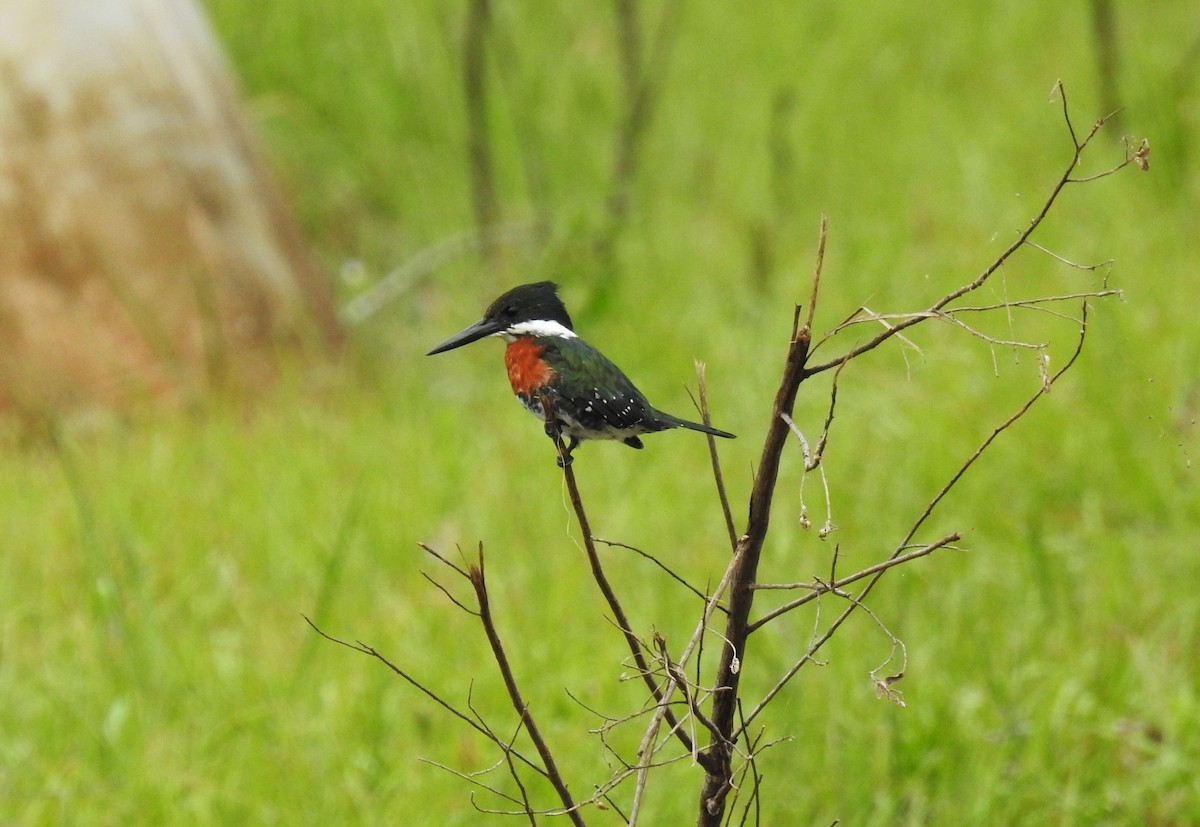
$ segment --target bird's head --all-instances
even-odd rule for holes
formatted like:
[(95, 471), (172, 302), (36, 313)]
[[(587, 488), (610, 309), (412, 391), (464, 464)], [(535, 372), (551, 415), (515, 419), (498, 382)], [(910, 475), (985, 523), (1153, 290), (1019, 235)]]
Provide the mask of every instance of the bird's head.
[(447, 339), (430, 350), (428, 356), (454, 349), (488, 336), (496, 335), (511, 341), (522, 336), (555, 336), (568, 338), (574, 336), (573, 325), (565, 307), (557, 295), (557, 284), (547, 281), (514, 287), (496, 299), (485, 311), (483, 318)]

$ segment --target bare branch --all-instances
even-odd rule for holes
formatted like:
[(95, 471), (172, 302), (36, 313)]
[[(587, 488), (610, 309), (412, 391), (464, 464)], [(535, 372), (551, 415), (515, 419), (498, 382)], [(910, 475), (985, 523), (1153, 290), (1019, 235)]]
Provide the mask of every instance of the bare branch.
[(1033, 241), (1027, 241), (1027, 245), (1043, 253), (1072, 268), (1088, 272), (1092, 272), (1104, 267), (1111, 267), (1114, 260), (1110, 259), (1093, 264), (1084, 264), (1073, 261), (1052, 251), (1045, 247)]
[(585, 823), (561, 774), (551, 751), (521, 694), (501, 641), (491, 613), (489, 596), (486, 585), (483, 547), (481, 542), (479, 547), (477, 564), (468, 570), (479, 608), (479, 616), (514, 709), (527, 730), (529, 736), (541, 758), (545, 769), (545, 775), (555, 789), (571, 821), (579, 827)]
[(1088, 305), (1085, 300), (1082, 306), (1079, 335), (1075, 349), (1066, 364), (1044, 383), (1020, 408), (997, 427), (993, 431), (964, 463), (931, 501), (909, 531), (901, 545), (907, 545), (934, 510), (959, 480), (982, 455), (996, 438), (1022, 417), (1072, 366), (1081, 352), (1086, 333)]
[(1070, 117), (1065, 90), (1061, 79), (1057, 79), (1050, 93), (1052, 99), (1054, 94), (1058, 94), (1061, 103), (1063, 116), (1072, 144), (1074, 151), (1077, 157), (1082, 148), (1078, 139)]
[[(811, 341), (811, 326), (799, 327), (800, 309), (796, 308), (793, 317), (793, 331), (781, 379), (772, 408), (768, 431), (751, 495), (747, 529), (739, 541), (734, 557), (725, 640), (717, 669), (711, 719), (724, 737), (712, 740), (697, 757), (706, 771), (700, 798), (701, 803), (698, 827), (718, 827), (722, 820), (727, 792), (732, 781), (731, 762), (734, 725), (742, 659), (748, 635), (749, 614), (754, 600), (753, 585), (768, 529), (782, 452), (790, 432), (783, 416), (792, 414), (799, 385), (809, 373), (805, 367)], [(818, 278), (823, 260), (819, 250), (814, 272)], [(820, 238), (826, 236), (823, 223)]]
[(895, 335), (902, 344), (919, 354), (923, 353), (921, 349), (915, 342), (899, 333), (890, 322), (895, 319), (902, 319), (909, 320), (919, 316), (935, 316), (923, 311), (915, 311), (903, 313), (877, 313), (865, 305), (857, 308), (832, 329), (823, 334), (811, 349), (811, 354), (815, 352), (833, 339), (837, 334), (850, 327), (861, 324), (868, 323), (878, 325)]
[[(674, 692), (676, 677), (671, 674), (660, 695), (660, 699), (638, 749), (639, 763), (634, 793), (634, 800), (629, 822), (631, 826), (636, 823), (648, 777), (649, 763), (648, 757), (656, 751), (652, 748), (661, 722), (668, 715), (667, 700)], [(712, 611), (725, 592), (740, 567), (741, 543), (728, 565), (720, 582), (706, 605), (693, 634), (680, 656), (680, 663), (687, 663), (693, 651), (700, 647), (707, 630)], [(710, 764), (704, 762), (694, 750), (691, 755), (705, 768), (706, 773), (711, 773)]]
[[(1089, 291), (1024, 299), (1014, 299), (987, 305), (976, 305), (960, 306), (953, 309), (953, 314), (986, 312), (1014, 308), (1045, 310), (1041, 305), (1064, 303), (1071, 301), (1083, 299), (1094, 299), (1112, 297), (1123, 297), (1125, 291), (1116, 289), (1103, 289), (1105, 290)], [(1073, 322), (1078, 320), (1074, 317), (1069, 317), (1064, 314), (1055, 312), (1061, 318), (1070, 318)]]
[[(744, 785), (746, 776), (749, 775), (751, 780), (751, 794), (745, 804), (739, 825), (745, 825), (752, 806), (755, 810), (755, 824), (761, 824), (760, 795), (762, 777), (757, 768), (756, 754), (764, 733), (761, 729), (757, 735), (749, 739), (747, 759), (742, 768), (742, 778), (738, 786)], [(739, 698), (738, 710), (739, 724), (744, 723), (742, 704)]]
[(436, 761), (425, 758), (418, 758), (421, 762), (444, 771), (476, 787), (514, 804), (528, 807), (528, 803), (514, 797), (500, 790), (481, 781), (480, 777), (491, 773), (507, 760), (508, 752), (493, 765), (479, 771), (467, 773)]
[(953, 312), (945, 312), (939, 311), (935, 316), (966, 331), (972, 336), (992, 345), (1010, 348), (1044, 351), (1049, 344), (1045, 342), (1027, 342), (1016, 340), (1007, 340), (999, 339), (974, 328), (957, 318)]
[(692, 716), (716, 738), (723, 737), (720, 732), (699, 707), (699, 703), (694, 696), (689, 682), (679, 665), (671, 659), (665, 638), (660, 635), (655, 634), (655, 642), (659, 649), (659, 654), (668, 675), (672, 678), (684, 697)]
[(517, 786), (520, 793), (520, 803), (528, 816), (531, 827), (536, 827), (536, 823), (534, 811), (529, 796), (528, 791), (517, 770), (511, 758), (510, 754), (507, 750), (504, 754), (505, 763), (509, 770), (510, 776)]
[[(824, 421), (815, 454), (811, 457), (806, 457), (806, 470), (821, 464), (824, 456), (835, 413), (839, 383), (842, 372), (847, 362), (843, 362), (835, 371), (831, 382), (828, 412)], [(826, 484), (826, 493), (828, 496), (828, 489)]]
[[(427, 544), (421, 542), (417, 545), (433, 557), (445, 565), (453, 570), (462, 577), (469, 581), (471, 577), (468, 571), (452, 562), (440, 553)], [(462, 553), (460, 548), (460, 557)]]

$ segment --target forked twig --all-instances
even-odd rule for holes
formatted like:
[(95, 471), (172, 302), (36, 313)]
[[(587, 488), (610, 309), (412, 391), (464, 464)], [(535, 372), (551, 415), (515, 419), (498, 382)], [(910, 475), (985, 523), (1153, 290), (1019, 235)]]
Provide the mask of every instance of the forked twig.
[(758, 590), (787, 589), (807, 589), (809, 593), (774, 609), (749, 625), (749, 632), (754, 632), (779, 616), (809, 603), (824, 593), (842, 589), (865, 578), (930, 554), (940, 549), (945, 548), (961, 539), (959, 533), (952, 533), (939, 540), (907, 553), (892, 556), (885, 560), (846, 577), (828, 582), (818, 581), (787, 584), (755, 584), (754, 588)]

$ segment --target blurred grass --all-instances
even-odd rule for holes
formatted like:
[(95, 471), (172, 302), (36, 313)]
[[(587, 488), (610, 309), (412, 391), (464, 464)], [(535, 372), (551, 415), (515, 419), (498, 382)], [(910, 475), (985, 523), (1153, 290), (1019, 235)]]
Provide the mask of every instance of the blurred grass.
[[(830, 326), (861, 303), (878, 310), (914, 309), (975, 275), (1031, 216), (1069, 155), (1052, 82), (1064, 78), (1078, 130), (1099, 114), (1086, 4), (967, 7), (943, 2), (924, 6), (763, 4), (741, 15), (713, 3), (683, 9), (612, 273), (593, 260), (589, 241), (603, 225), (615, 122), (622, 109), (614, 25), (607, 5), (494, 5), (492, 128), (505, 221), (550, 220), (547, 238), (506, 247), (492, 263), (466, 254), (419, 278), (401, 300), (361, 326), (345, 364), (288, 382), (254, 410), (220, 402), (200, 415), (143, 417), (24, 446), (7, 433), (0, 482), (0, 821), (7, 823), (478, 823), (463, 782), (417, 760), (422, 756), (468, 771), (492, 764), (494, 753), (378, 665), (314, 638), (301, 612), (335, 635), (368, 641), (452, 698), (512, 722), (478, 630), (421, 578), (420, 539), (446, 552), (484, 540), (503, 633), (539, 719), (567, 761), (577, 793), (606, 775), (601, 750), (563, 690), (614, 714), (638, 703), (637, 687), (617, 682), (622, 651), (586, 573), (558, 476), (535, 422), (510, 399), (494, 342), (430, 360), (427, 347), (472, 320), (499, 289), (538, 277), (559, 279), (578, 323), (664, 408), (686, 415), (692, 357), (706, 360), (715, 422), (741, 435), (722, 452), (739, 523), (795, 301), (805, 300), (819, 213), (832, 220), (819, 325)], [(1068, 192), (1038, 240), (1076, 261), (1115, 259), (1111, 276), (1126, 298), (1098, 307), (1079, 368), (998, 445), (934, 521), (965, 532), (967, 552), (941, 554), (893, 573), (872, 598), (874, 610), (909, 647), (905, 710), (875, 699), (867, 673), (889, 656), (888, 637), (861, 615), (767, 715), (768, 737), (794, 736), (763, 755), (765, 823), (925, 824), (931, 823), (1182, 824), (1200, 820), (1198, 671), (1196, 421), (1200, 385), (1194, 221), (1200, 189), (1193, 156), (1198, 89), (1176, 77), (1195, 30), (1191, 4), (1168, 2), (1143, 15), (1121, 11), (1123, 129), (1153, 141), (1152, 166)], [(207, 2), (304, 225), (333, 271), (371, 279), (471, 225), (459, 56), (463, 9), (457, 4)], [(941, 329), (918, 332), (922, 356), (885, 348), (845, 375), (828, 463), (838, 532), (825, 544), (795, 525), (798, 455), (785, 468), (763, 576), (789, 581), (827, 572), (831, 541), (841, 543), (840, 571), (876, 562), (962, 458), (1036, 385), (1035, 362)], [(597, 534), (658, 552), (701, 584), (720, 573), (724, 535), (698, 437), (675, 433), (655, 437), (640, 454), (612, 445), (585, 445), (578, 468)], [(611, 573), (639, 630), (682, 640), (696, 607), (644, 562), (613, 549)], [(767, 687), (807, 638), (811, 616), (761, 632), (745, 660), (748, 693)], [(1025, 250), (1003, 272), (1009, 295), (1077, 291), (1097, 279)], [(653, 790), (654, 824), (691, 819), (699, 771), (678, 765)], [(813, 434), (826, 413), (818, 382), (805, 388), (797, 420)], [(1099, 138), (1084, 171), (1098, 171), (1122, 156), (1118, 131)], [(1052, 337), (1060, 362), (1072, 333), (1033, 320), (1023, 329)], [(616, 287), (610, 302), (595, 301), (602, 279)]]

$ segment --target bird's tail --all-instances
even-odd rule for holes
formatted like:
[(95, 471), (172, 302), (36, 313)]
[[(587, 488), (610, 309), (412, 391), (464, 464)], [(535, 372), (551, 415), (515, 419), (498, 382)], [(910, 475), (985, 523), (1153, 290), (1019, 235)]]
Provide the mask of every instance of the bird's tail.
[(681, 427), (719, 437), (732, 439), (737, 438), (734, 434), (699, 423), (689, 421), (655, 410), (655, 419), (661, 424), (664, 429), (668, 428)]

